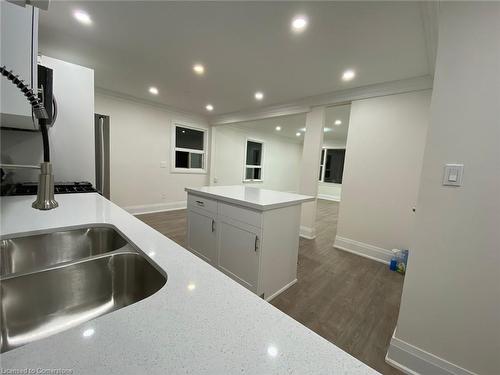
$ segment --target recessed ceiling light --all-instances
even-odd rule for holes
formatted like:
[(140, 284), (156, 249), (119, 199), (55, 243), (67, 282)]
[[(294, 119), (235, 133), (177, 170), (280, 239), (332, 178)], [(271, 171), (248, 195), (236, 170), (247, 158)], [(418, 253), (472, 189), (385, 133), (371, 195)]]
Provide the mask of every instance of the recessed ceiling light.
[(207, 111), (213, 111), (214, 108), (213, 105), (209, 104), (207, 104), (206, 107), (205, 107)]
[(89, 328), (89, 329), (84, 330), (82, 335), (84, 336), (82, 337), (90, 337), (94, 335), (95, 331), (93, 328)]
[(192, 291), (196, 289), (196, 285), (194, 283), (190, 283), (190, 285), (189, 283), (187, 287), (188, 289), (188, 290)]
[(306, 16), (302, 15), (297, 15), (299, 16), (295, 16), (292, 20), (291, 26), (293, 31), (297, 33), (299, 33), (303, 31), (307, 28), (308, 22), (308, 20)]
[(348, 81), (352, 80), (355, 76), (356, 75), (354, 70), (349, 69), (349, 70), (344, 71), (342, 75), (342, 80), (344, 81)]
[(302, 132), (305, 132), (306, 130), (306, 128), (305, 127), (298, 129)]
[(337, 120), (336, 119), (334, 123), (337, 127), (338, 126), (342, 124), (342, 121), (338, 119)]
[(256, 92), (254, 95), (255, 99), (260, 101), (261, 100), (264, 98), (264, 94), (261, 92)]
[(324, 130), (324, 132), (329, 132), (333, 130), (333, 129), (325, 127)]
[(154, 95), (158, 95), (159, 91), (156, 87), (150, 87), (149, 90), (150, 93)]
[(196, 74), (200, 75), (204, 74), (205, 69), (203, 65), (201, 64), (196, 64), (193, 66), (193, 70)]
[(75, 10), (73, 14), (74, 18), (78, 21), (83, 24), (88, 25), (92, 24), (92, 21), (88, 13), (85, 12), (81, 10)]
[(281, 126), (276, 126), (275, 129), (277, 131), (281, 131), (282, 127), (281, 129)]
[(278, 349), (274, 346), (269, 346), (267, 349), (267, 351), (268, 355), (272, 357), (276, 357), (278, 354)]
[(300, 131), (299, 133), (298, 131), (296, 134), (297, 137), (300, 137), (301, 135)]

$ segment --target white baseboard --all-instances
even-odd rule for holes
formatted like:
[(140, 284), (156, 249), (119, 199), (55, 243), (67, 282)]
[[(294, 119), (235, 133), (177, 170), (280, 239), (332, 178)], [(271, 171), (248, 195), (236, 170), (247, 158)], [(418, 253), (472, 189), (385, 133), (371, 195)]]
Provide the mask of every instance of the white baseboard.
[(425, 375), (429, 374), (436, 375), (477, 375), (477, 374), (447, 361), (412, 345), (398, 338), (393, 334), (386, 357), (386, 362), (407, 374), (412, 375)]
[(389, 263), (393, 255), (392, 251), (375, 246), (339, 236), (337, 235), (335, 238), (334, 247), (343, 250), (374, 260), (384, 263)]
[(319, 199), (327, 200), (331, 201), (340, 202), (340, 196), (335, 196), (323, 194), (318, 194), (317, 197)]
[(173, 202), (153, 204), (123, 207), (123, 209), (133, 215), (136, 215), (149, 213), (153, 213), (165, 211), (171, 211), (175, 210), (184, 209), (188, 206), (186, 201), (179, 201), (177, 202)]
[(295, 279), (294, 280), (286, 285), (282, 288), (277, 291), (270, 296), (265, 298), (266, 301), (268, 302), (289, 288), (296, 283), (299, 280)]
[(300, 234), (299, 232), (300, 237), (302, 237), (308, 239), (315, 239), (316, 237), (315, 228), (306, 227), (304, 226), (300, 226)]

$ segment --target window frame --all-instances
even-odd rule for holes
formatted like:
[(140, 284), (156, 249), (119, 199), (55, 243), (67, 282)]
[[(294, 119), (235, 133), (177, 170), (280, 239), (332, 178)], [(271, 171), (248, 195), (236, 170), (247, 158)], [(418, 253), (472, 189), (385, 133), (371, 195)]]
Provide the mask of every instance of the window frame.
[(343, 147), (322, 147), (322, 151), (323, 149), (325, 151), (323, 156), (320, 161), (320, 166), (324, 167), (322, 169), (321, 178), (318, 183), (341, 185), (341, 184), (333, 182), (325, 181), (324, 181), (326, 162), (327, 150), (343, 150), (347, 151), (345, 146)]
[(326, 147), (322, 147), (320, 155), (320, 174), (319, 182), (324, 182), (324, 178), (325, 168), (324, 169), (326, 156), (327, 149)]
[[(243, 173), (242, 182), (246, 183), (259, 182), (259, 183), (264, 181), (264, 167), (265, 147), (265, 143), (263, 140), (252, 138), (247, 137), (245, 140), (244, 158), (243, 169)], [(248, 142), (252, 142), (261, 144), (261, 154), (260, 165), (256, 166), (257, 165), (247, 165), (247, 154)], [(246, 179), (246, 172), (247, 168), (260, 169), (260, 179)]]
[[(195, 124), (191, 124), (181, 121), (173, 120), (171, 127), (171, 173), (186, 174), (207, 174), (208, 154), (208, 129)], [(192, 149), (186, 148), (176, 147), (176, 128), (178, 127), (185, 128), (194, 130), (199, 131), (203, 133), (203, 150)], [(178, 151), (198, 154), (202, 154), (202, 168), (180, 168), (176, 167), (176, 152)], [(190, 165), (190, 162), (187, 163)]]

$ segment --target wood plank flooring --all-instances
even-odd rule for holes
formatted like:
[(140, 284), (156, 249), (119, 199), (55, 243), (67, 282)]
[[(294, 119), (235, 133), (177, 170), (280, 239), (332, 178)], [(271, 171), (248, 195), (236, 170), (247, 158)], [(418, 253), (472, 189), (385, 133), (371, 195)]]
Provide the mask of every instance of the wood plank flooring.
[[(338, 203), (318, 199), (317, 222), (317, 236), (315, 240), (300, 239), (298, 270), (298, 282), (293, 286), (272, 300), (271, 304), (352, 355), (383, 374), (403, 374), (384, 362), (385, 356), (397, 319), (403, 282), (403, 276), (390, 271), (386, 265), (336, 249), (332, 247), (336, 233), (338, 213)], [(141, 220), (181, 245), (186, 247), (186, 234), (187, 214), (186, 210), (177, 210), (136, 216)]]
[(187, 241), (186, 237), (187, 233), (187, 210), (183, 209), (183, 210), (168, 211), (148, 214), (136, 215), (136, 217), (158, 231), (177, 243), (186, 248), (187, 246)]

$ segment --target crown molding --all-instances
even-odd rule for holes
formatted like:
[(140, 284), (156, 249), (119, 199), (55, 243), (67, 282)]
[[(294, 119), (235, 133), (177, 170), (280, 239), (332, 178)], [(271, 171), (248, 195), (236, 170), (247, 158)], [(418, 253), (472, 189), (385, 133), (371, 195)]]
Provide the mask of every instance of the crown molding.
[(293, 115), (310, 112), (311, 108), (309, 105), (290, 104), (271, 106), (259, 109), (260, 110), (244, 111), (246, 110), (226, 114), (218, 115), (209, 119), (209, 123), (214, 126), (234, 123), (244, 121), (250, 121), (283, 116)]
[(280, 142), (286, 141), (288, 143), (298, 144), (302, 144), (303, 140), (296, 137), (290, 137), (281, 135), (281, 136), (276, 135), (273, 131), (260, 130), (244, 125), (230, 126), (233, 124), (228, 124), (228, 126), (225, 126), (224, 129), (229, 128), (233, 131), (239, 133), (243, 135), (253, 134), (257, 134), (258, 137), (266, 137), (269, 139)]
[(135, 102), (135, 103), (144, 105), (154, 107), (161, 110), (167, 111), (173, 114), (191, 118), (192, 119), (198, 121), (202, 121), (208, 124), (208, 118), (204, 116), (197, 113), (187, 111), (171, 106), (161, 103), (155, 102), (140, 98), (136, 97), (132, 95), (122, 93), (96, 86), (94, 89), (95, 94), (99, 94), (123, 100)]
[(127, 94), (120, 93), (115, 91), (96, 86), (95, 91), (96, 93), (146, 105), (170, 112), (206, 122), (213, 126), (224, 125), (238, 122), (258, 120), (269, 118), (306, 113), (310, 111), (312, 107), (319, 106), (328, 106), (348, 103), (354, 100), (358, 100), (370, 98), (404, 93), (408, 92), (432, 89), (433, 80), (430, 75), (369, 85), (350, 89), (341, 90), (319, 95), (303, 98), (290, 103), (268, 106), (257, 110), (241, 111), (218, 115), (209, 118), (199, 114), (186, 111), (161, 103), (150, 101)]
[(350, 89), (341, 90), (325, 94), (308, 97), (286, 104), (265, 107), (257, 110), (236, 112), (214, 116), (209, 119), (209, 123), (213, 126), (222, 125), (238, 122), (258, 120), (262, 119), (288, 115), (292, 115), (309, 112), (312, 107), (336, 105), (348, 103), (354, 100), (360, 100), (380, 96), (384, 96), (416, 91), (431, 89), (433, 82), (431, 75), (427, 75), (412, 78), (369, 85)]

